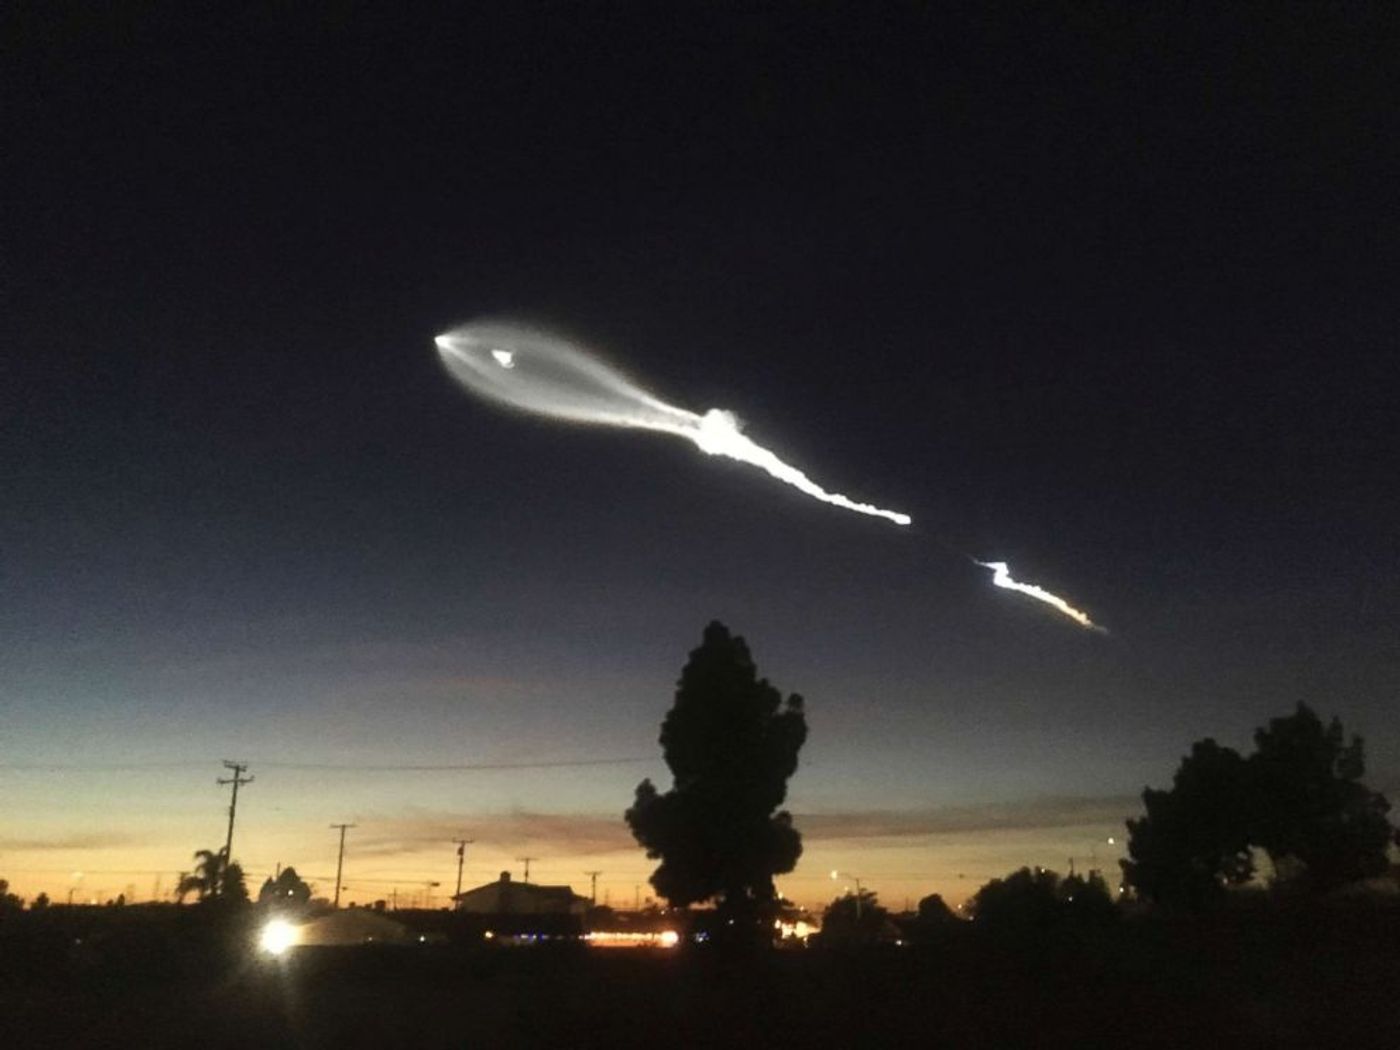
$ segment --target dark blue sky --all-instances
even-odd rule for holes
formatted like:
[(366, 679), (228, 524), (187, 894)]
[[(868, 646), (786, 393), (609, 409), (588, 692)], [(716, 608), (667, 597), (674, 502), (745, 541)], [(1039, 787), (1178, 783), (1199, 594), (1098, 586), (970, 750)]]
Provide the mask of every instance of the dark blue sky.
[[(522, 13), (423, 18), (28, 12), (9, 16), (3, 175), (0, 691), (10, 716), (3, 759), (111, 763), (161, 758), (400, 762), (648, 756), (682, 662), (714, 616), (748, 637), (765, 674), (808, 697), (813, 734), (792, 793), (798, 811), (852, 814), (1128, 795), (1166, 779), (1192, 740), (1208, 734), (1243, 748), (1251, 729), (1303, 699), (1367, 736), (1376, 786), (1400, 784), (1396, 409), (1395, 22), (1375, 9), (1277, 8), (1257, 17), (1090, 7), (953, 16), (871, 8), (770, 7), (763, 13), (550, 5)], [(437, 365), (431, 336), (483, 313), (526, 317), (567, 330), (674, 404), (737, 411), (753, 435), (831, 489), (914, 514), (912, 533), (818, 505), (748, 469), (649, 435), (564, 427), (489, 409), (458, 390)], [(422, 805), (461, 825), (513, 810), (621, 813), (646, 765), (502, 781), (486, 799), (399, 782), (376, 813), (386, 826)], [(1004, 592), (943, 543), (1066, 594), (1114, 631), (1102, 639)], [(328, 800), (307, 822), (344, 815)]]

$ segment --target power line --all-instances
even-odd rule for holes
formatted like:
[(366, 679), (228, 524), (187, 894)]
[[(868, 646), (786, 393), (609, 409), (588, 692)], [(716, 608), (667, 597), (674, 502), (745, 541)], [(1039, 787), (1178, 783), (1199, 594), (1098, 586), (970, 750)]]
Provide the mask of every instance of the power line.
[(656, 755), (591, 759), (450, 764), (400, 764), (366, 765), (296, 763), (261, 763), (266, 767), (292, 770), (325, 771), (417, 772), (437, 772), (519, 770), (586, 767), (631, 764), (656, 761)]
[[(291, 771), (342, 772), (462, 772), (576, 768), (647, 763), (656, 761), (656, 756), (625, 756), (591, 759), (443, 764), (387, 764), (365, 765), (330, 763), (259, 762), (260, 767)], [(101, 764), (87, 763), (0, 763), (0, 771), (11, 772), (147, 772), (165, 770), (204, 768), (205, 762), (165, 762)]]
[(168, 769), (197, 769), (207, 767), (209, 761), (179, 761), (173, 762), (119, 763), (106, 764), (98, 763), (82, 763), (78, 764), (57, 762), (23, 763), (0, 763), (0, 770), (18, 772), (72, 771), (123, 772), (146, 771)]

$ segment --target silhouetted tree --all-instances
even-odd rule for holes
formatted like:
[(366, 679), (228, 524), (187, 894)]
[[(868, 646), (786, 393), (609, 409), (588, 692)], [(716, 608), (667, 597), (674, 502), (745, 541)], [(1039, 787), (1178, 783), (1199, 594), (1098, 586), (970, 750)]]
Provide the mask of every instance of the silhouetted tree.
[(861, 890), (859, 895), (848, 893), (834, 900), (826, 909), (823, 915), (821, 937), (822, 943), (873, 943), (885, 935), (894, 936), (887, 909), (879, 905), (877, 894), (871, 891)]
[(1257, 805), (1251, 840), (1268, 853), (1278, 873), (1297, 871), (1296, 880), (1314, 892), (1325, 892), (1347, 883), (1385, 874), (1388, 866), (1387, 852), (1394, 834), (1387, 817), (1390, 806), (1385, 797), (1359, 782), (1364, 774), (1363, 740), (1355, 734), (1347, 744), (1340, 721), (1335, 716), (1326, 727), (1312, 710), (1300, 703), (1293, 715), (1275, 719), (1255, 733), (1256, 752), (1248, 759)]
[(921, 943), (937, 943), (966, 926), (956, 913), (949, 907), (940, 894), (934, 893), (920, 899), (912, 919), (904, 918), (902, 923), (911, 940)]
[(916, 917), (919, 923), (933, 926), (960, 921), (952, 910), (946, 903), (940, 894), (934, 893), (920, 899), (917, 905)]
[(1077, 926), (1102, 925), (1116, 920), (1118, 912), (1111, 897), (1107, 883), (1099, 872), (1093, 870), (1087, 877), (1075, 874), (1068, 875), (1060, 884), (1058, 890), (1062, 903), (1062, 915), (1070, 923)]
[(18, 910), (23, 907), (23, 899), (16, 895), (9, 892), (9, 883), (7, 879), (0, 878), (0, 911)]
[(1236, 752), (1208, 738), (1194, 744), (1190, 755), (1183, 759), (1170, 790), (1144, 789), (1145, 817), (1127, 820), (1129, 860), (1121, 861), (1125, 882), (1149, 901), (1199, 907), (1222, 894), (1224, 886), (1246, 882), (1254, 871), (1249, 849), (1249, 832), (1254, 799), (1246, 762)]
[(221, 897), (235, 904), (248, 902), (249, 897), (242, 868), (237, 862), (228, 863), (225, 851), (198, 850), (194, 855), (197, 862), (193, 873), (182, 873), (175, 892), (178, 901), (182, 901), (191, 893), (195, 893), (200, 902), (209, 902)]
[(230, 904), (249, 904), (250, 898), (243, 869), (239, 863), (235, 861), (226, 865), (224, 869), (219, 899)]
[(1383, 874), (1394, 832), (1387, 818), (1389, 802), (1359, 782), (1364, 772), (1363, 741), (1355, 735), (1348, 745), (1337, 718), (1327, 726), (1302, 703), (1293, 715), (1275, 719), (1255, 733), (1256, 751), (1247, 759), (1209, 739), (1198, 742), (1179, 768), (1170, 791), (1144, 790), (1145, 817), (1128, 821), (1130, 859), (1122, 862), (1126, 882), (1148, 901), (1199, 906), (1220, 895), (1227, 886), (1247, 881), (1254, 872), (1250, 848), (1263, 848), (1273, 861), (1276, 876), (1321, 893), (1353, 881)]
[(191, 893), (196, 894), (198, 900), (202, 902), (216, 896), (221, 883), (224, 864), (224, 851), (200, 850), (194, 854), (196, 864), (193, 873), (183, 873), (175, 890), (176, 899), (181, 902)]
[(1041, 868), (1022, 868), (1002, 879), (993, 879), (979, 890), (970, 903), (973, 918), (978, 927), (1015, 934), (1034, 934), (1057, 928), (1076, 928), (1103, 924), (1116, 920), (1117, 912), (1102, 876), (1095, 871), (1087, 877), (1071, 875), (1063, 879), (1052, 870)]
[(634, 804), (626, 812), (627, 823), (649, 857), (662, 860), (649, 881), (660, 895), (677, 907), (717, 898), (719, 908), (730, 917), (752, 919), (770, 909), (775, 897), (773, 876), (793, 870), (801, 851), (801, 839), (787, 811), (774, 812), (783, 801), (807, 732), (801, 697), (793, 694), (785, 702), (777, 689), (759, 677), (745, 642), (718, 622), (711, 622), (683, 670), (673, 705), (662, 724), (660, 741), (674, 786), (662, 795), (648, 779), (637, 786)]
[(311, 887), (299, 877), (294, 867), (290, 866), (281, 870), (276, 879), (270, 878), (266, 879), (259, 892), (257, 903), (261, 906), (285, 910), (303, 909), (310, 901)]
[(31, 910), (43, 910), (49, 907), (51, 902), (49, 897), (46, 892), (41, 891), (32, 901), (30, 906)]
[(998, 931), (1027, 932), (1044, 930), (1054, 926), (1061, 913), (1061, 898), (1059, 892), (1059, 877), (1049, 869), (1024, 867), (1001, 879), (993, 879), (979, 889), (970, 902), (970, 908), (974, 921), (981, 927)]

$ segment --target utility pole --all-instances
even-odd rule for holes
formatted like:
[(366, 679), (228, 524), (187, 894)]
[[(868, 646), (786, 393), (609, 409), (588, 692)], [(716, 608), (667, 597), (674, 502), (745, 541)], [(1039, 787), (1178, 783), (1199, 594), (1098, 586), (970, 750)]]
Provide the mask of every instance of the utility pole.
[(530, 865), (531, 861), (538, 858), (526, 856), (527, 857), (516, 858), (518, 862), (523, 862), (524, 866), (524, 882), (528, 885), (530, 874)]
[(590, 878), (592, 886), (591, 891), (591, 904), (596, 907), (597, 903), (597, 883), (598, 877), (604, 872), (600, 871), (587, 871), (583, 873)]
[(331, 824), (330, 829), (339, 829), (339, 847), (336, 882), (333, 906), (338, 909), (341, 893), (341, 882), (345, 841), (345, 831), (358, 825), (351, 823)]
[[(474, 843), (474, 839), (461, 839), (457, 840), (453, 840), (457, 847), (457, 855), (458, 859), (456, 883), (456, 897), (460, 897), (462, 890), (462, 880), (465, 850), (466, 845)], [(454, 903), (456, 899), (454, 896)]]
[[(219, 785), (232, 785), (232, 790), (223, 866), (225, 873), (231, 861), (231, 848), (235, 818), (238, 790), (241, 785), (253, 782), (255, 778), (251, 776), (243, 778), (242, 774), (248, 769), (247, 763), (239, 763), (223, 760), (224, 768), (232, 770), (233, 775), (229, 778), (220, 778), (215, 782)], [(216, 891), (216, 895), (223, 896), (223, 879), (222, 872)]]

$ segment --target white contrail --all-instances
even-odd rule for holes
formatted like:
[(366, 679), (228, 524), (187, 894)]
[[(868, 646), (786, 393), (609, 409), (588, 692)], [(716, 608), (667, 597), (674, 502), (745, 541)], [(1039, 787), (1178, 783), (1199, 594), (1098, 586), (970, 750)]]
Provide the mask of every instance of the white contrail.
[(1092, 621), (1088, 614), (1072, 606), (1062, 598), (1038, 586), (1019, 582), (1011, 577), (1008, 564), (1004, 562), (984, 562), (973, 559), (978, 566), (993, 570), (993, 582), (995, 586), (1015, 591), (1049, 604), (1085, 628), (1106, 633), (1106, 629)]
[(590, 354), (561, 338), (540, 330), (506, 322), (478, 322), (461, 327), (435, 338), (440, 357), (454, 378), (470, 391), (521, 410), (574, 422), (654, 430), (686, 438), (707, 454), (723, 456), (753, 465), (816, 499), (854, 512), (883, 518), (904, 526), (912, 522), (908, 515), (852, 500), (842, 494), (827, 492), (804, 474), (743, 434), (733, 414), (715, 408), (701, 415), (660, 401)]

